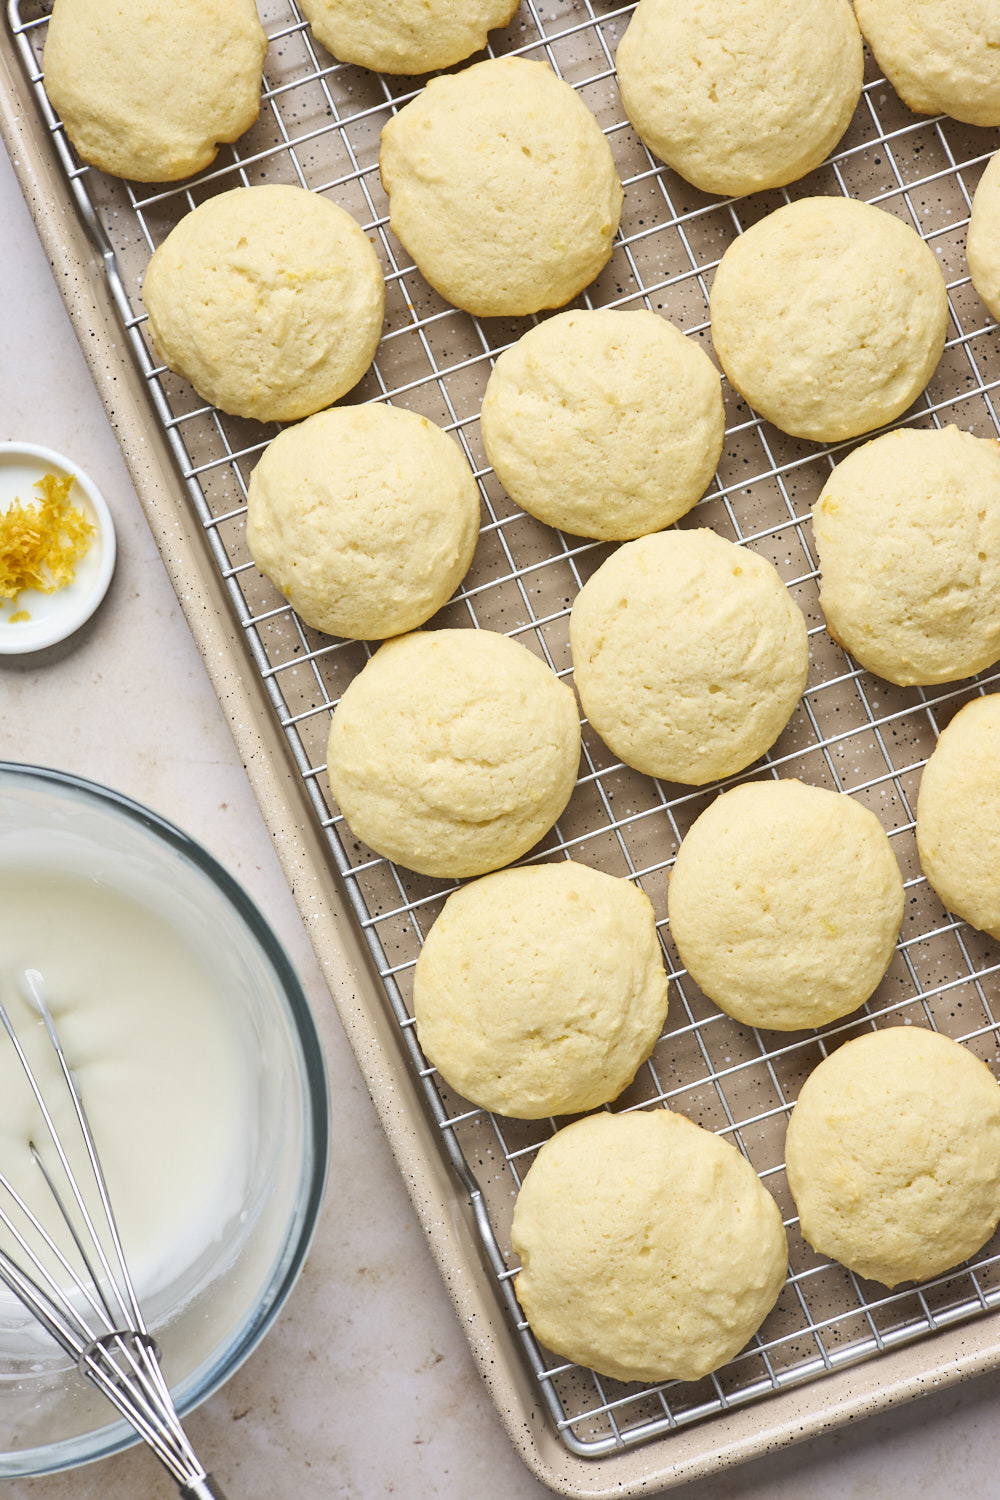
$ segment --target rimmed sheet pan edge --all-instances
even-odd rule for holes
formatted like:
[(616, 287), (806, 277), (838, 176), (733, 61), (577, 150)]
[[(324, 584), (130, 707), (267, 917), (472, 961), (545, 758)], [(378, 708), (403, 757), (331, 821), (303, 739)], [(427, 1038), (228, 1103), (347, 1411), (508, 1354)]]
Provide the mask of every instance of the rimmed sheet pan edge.
[(526, 1464), (554, 1493), (593, 1500), (655, 1494), (945, 1387), (1000, 1365), (1000, 1313), (778, 1394), (761, 1405), (728, 1413), (619, 1455), (589, 1460), (567, 1453), (545, 1421), (477, 1244), (468, 1203), (437, 1150), (433, 1130), (382, 1003), (377, 978), (342, 895), (283, 741), (271, 724), (200, 527), (187, 516), (183, 484), (153, 417), (143, 383), (132, 363), (98, 260), (70, 203), (42, 120), (36, 111), (7, 31), (0, 40), (0, 131), (55, 279), (175, 592), (208, 672), (381, 1123), (473, 1354), (510, 1439)]

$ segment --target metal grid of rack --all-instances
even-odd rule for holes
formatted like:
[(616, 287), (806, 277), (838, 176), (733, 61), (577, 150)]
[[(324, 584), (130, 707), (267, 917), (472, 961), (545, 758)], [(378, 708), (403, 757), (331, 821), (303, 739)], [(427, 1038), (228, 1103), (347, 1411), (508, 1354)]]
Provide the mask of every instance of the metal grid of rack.
[[(535, 320), (478, 320), (453, 309), (426, 285), (391, 232), (376, 163), (381, 124), (419, 89), (421, 80), (388, 78), (336, 63), (317, 45), (292, 0), (266, 0), (259, 6), (270, 40), (259, 123), (191, 183), (150, 188), (110, 180), (78, 162), (43, 94), (41, 60), (49, 3), (9, 0), (8, 17), (65, 170), (68, 193), (103, 256), (116, 305), (259, 674), (261, 695), (280, 725), (371, 951), (448, 1158), (471, 1192), (485, 1258), (502, 1285), (513, 1328), (553, 1423), (573, 1452), (596, 1457), (841, 1367), (1000, 1305), (1000, 1257), (990, 1245), (970, 1264), (920, 1287), (888, 1293), (817, 1257), (802, 1241), (783, 1172), (784, 1125), (803, 1079), (833, 1044), (876, 1025), (910, 1023), (939, 1028), (997, 1066), (1000, 962), (996, 944), (949, 917), (925, 883), (916, 856), (912, 819), (921, 769), (940, 729), (970, 696), (1000, 685), (1000, 671), (938, 689), (900, 689), (865, 674), (824, 633), (808, 513), (844, 444), (829, 449), (792, 440), (761, 421), (727, 388), (727, 440), (714, 484), (681, 526), (707, 526), (771, 559), (807, 618), (812, 666), (802, 702), (769, 756), (738, 778), (792, 776), (851, 795), (874, 810), (889, 833), (906, 880), (906, 918), (893, 963), (873, 999), (858, 1013), (818, 1034), (760, 1034), (718, 1013), (682, 971), (664, 919), (666, 882), (680, 837), (719, 790), (661, 785), (619, 764), (585, 723), (580, 780), (563, 818), (531, 859), (571, 856), (639, 882), (655, 905), (672, 983), (665, 1036), (615, 1109), (668, 1105), (737, 1143), (775, 1195), (789, 1231), (790, 1273), (781, 1300), (749, 1347), (725, 1368), (695, 1385), (622, 1386), (546, 1356), (522, 1321), (513, 1293), (508, 1231), (514, 1190), (556, 1121), (519, 1122), (486, 1115), (457, 1098), (423, 1061), (412, 1025), (409, 990), (419, 946), (451, 887), (394, 867), (357, 843), (330, 800), (323, 765), (330, 714), (370, 648), (308, 631), (251, 562), (242, 533), (248, 475), (274, 432), (203, 406), (187, 384), (159, 365), (146, 333), (140, 281), (148, 257), (182, 215), (205, 197), (233, 186), (286, 181), (329, 195), (355, 215), (378, 250), (388, 288), (385, 332), (373, 367), (350, 399), (398, 402), (436, 421), (460, 443), (481, 486), (484, 524), (466, 583), (433, 624), (497, 629), (526, 644), (569, 681), (568, 606), (610, 549), (552, 531), (514, 508), (487, 467), (477, 417), (492, 360)], [(656, 309), (708, 347), (707, 296), (713, 270), (729, 241), (759, 217), (793, 197), (838, 192), (876, 203), (914, 226), (937, 254), (948, 284), (952, 318), (945, 355), (924, 396), (903, 420), (919, 427), (955, 422), (983, 437), (1000, 435), (995, 402), (1000, 375), (997, 333), (968, 282), (963, 249), (972, 191), (995, 144), (994, 133), (910, 114), (870, 64), (854, 122), (831, 161), (788, 190), (725, 202), (697, 192), (647, 154), (625, 121), (614, 76), (614, 51), (633, 8), (585, 0), (523, 0), (516, 19), (489, 50), (544, 59), (578, 91), (604, 128), (625, 186), (625, 210), (610, 264), (579, 301), (590, 306)]]

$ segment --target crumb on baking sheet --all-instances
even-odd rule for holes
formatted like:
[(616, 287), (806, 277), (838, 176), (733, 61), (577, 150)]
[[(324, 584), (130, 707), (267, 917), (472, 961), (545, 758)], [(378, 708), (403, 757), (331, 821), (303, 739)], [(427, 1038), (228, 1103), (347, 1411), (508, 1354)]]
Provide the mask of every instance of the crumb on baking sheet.
[[(33, 485), (41, 498), (25, 505), (17, 497), (0, 516), (0, 602), (16, 602), (19, 594), (28, 588), (49, 594), (73, 581), (76, 565), (88, 550), (95, 533), (94, 524), (68, 499), (75, 477), (46, 474)], [(8, 624), (30, 619), (29, 611), (17, 610), (8, 617)]]

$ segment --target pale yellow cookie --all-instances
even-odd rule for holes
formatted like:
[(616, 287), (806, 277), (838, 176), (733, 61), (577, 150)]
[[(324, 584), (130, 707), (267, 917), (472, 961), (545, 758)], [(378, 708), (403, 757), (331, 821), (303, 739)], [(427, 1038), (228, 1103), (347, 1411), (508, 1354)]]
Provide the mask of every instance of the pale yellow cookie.
[(481, 414), (482, 437), (489, 460), (510, 496), (529, 514), (574, 534), (606, 540), (630, 539), (665, 527), (687, 512), (709, 485), (723, 448), (724, 414), (719, 373), (699, 345), (655, 312), (603, 310), (564, 312), (539, 324), (499, 355), (486, 387)]
[(846, 795), (789, 780), (750, 782), (723, 793), (697, 818), (680, 845), (669, 883), (668, 909), (671, 932), (684, 965), (705, 994), (735, 1019), (762, 1028), (789, 1030), (821, 1026), (856, 1009), (875, 991), (891, 960), (903, 915), (904, 883), (887, 835), (875, 815)]
[(300, 6), (318, 40), (339, 60), (391, 74), (417, 75), (452, 66), (485, 46), (489, 30), (509, 24), (518, 8), (519, 0), (302, 0)]
[(493, 873), (452, 893), (431, 928), (415, 966), (413, 999), (418, 1038), (425, 1054), (451, 1086), (478, 1106), (512, 1117), (530, 1119), (588, 1111), (615, 1098), (629, 1084), (657, 1041), (667, 1013), (668, 987), (652, 904), (633, 883), (566, 860)]
[(873, 673), (901, 685), (942, 683), (975, 674), (1000, 659), (1000, 444), (950, 426), (942, 430), (898, 428), (853, 451), (835, 467), (813, 511), (813, 528), (820, 570), (820, 599), (831, 635)]
[(154, 347), (166, 366), (189, 380), (201, 396), (227, 413), (264, 421), (292, 421), (319, 411), (348, 392), (369, 368), (380, 338), (386, 292), (376, 252), (355, 220), (330, 200), (295, 186), (264, 185), (235, 189), (204, 201), (178, 223), (152, 256), (142, 287)]
[(868, 432), (900, 415), (924, 389), (943, 353), (948, 315), (946, 285), (935, 255), (913, 229), (886, 211), (849, 198), (809, 197), (785, 205), (752, 226), (729, 246), (722, 258), (711, 289), (711, 324), (716, 352), (731, 383), (762, 416), (790, 435), (829, 443)]
[(804, 690), (809, 662), (806, 624), (772, 564), (759, 555), (705, 530), (668, 531), (623, 544), (586, 583), (571, 608), (570, 635), (576, 685), (585, 713), (598, 734), (627, 765), (667, 780), (699, 785), (741, 770), (769, 749), (785, 726)]
[(522, 315), (566, 304), (594, 279), (609, 260), (624, 194), (609, 147), (597, 121), (577, 93), (544, 62), (503, 56), (433, 80), (382, 127), (379, 167), (390, 206), (390, 225), (429, 283), (453, 305), (480, 316)]
[(787, 1174), (804, 1237), (815, 1250), (890, 1288), (904, 1281), (924, 1281), (949, 1269), (975, 1253), (992, 1235), (1000, 1218), (1000, 1087), (985, 1064), (964, 1046), (940, 1034), (917, 1026), (894, 1026), (856, 1038), (835, 1050), (806, 1080), (790, 1118), (786, 1144)]
[(787, 1240), (776, 1204), (737, 1147), (664, 1108), (618, 1115), (602, 1112), (566, 1126), (542, 1146), (528, 1172), (515, 1203), (510, 1242), (522, 1265), (514, 1288), (535, 1337), (553, 1353), (621, 1381), (697, 1380), (735, 1356), (757, 1330), (779, 1296), (787, 1268)]
[(616, 52), (616, 67), (625, 109), (639, 137), (660, 158), (703, 192), (737, 195), (777, 187), (803, 177), (825, 159), (847, 129), (859, 100), (863, 79), (863, 42), (848, 0), (707, 0), (640, 0)]
[(967, 236), (967, 261), (973, 285), (994, 318), (1000, 319), (1000, 154), (995, 154), (989, 162), (974, 192)]
[(974, 699), (962, 707), (942, 732), (922, 775), (917, 806), (916, 833), (919, 856), (926, 878), (949, 910), (1000, 940), (1000, 693)]
[(565, 808), (574, 785), (580, 757), (580, 723), (573, 693), (525, 646), (487, 630), (449, 629), (413, 633), (387, 641), (349, 686), (333, 715), (328, 744), (328, 773), (333, 793), (352, 832), (378, 853), (420, 873), (453, 878), (486, 873), (520, 857), (548, 832)]
[(401, 407), (367, 404), (335, 408), (286, 429), (270, 444), (250, 477), (246, 540), (257, 567), (274, 582), (306, 624), (332, 635), (379, 640), (417, 628), (444, 604), (465, 575), (476, 546), (480, 509), (474, 474), (455, 442), (427, 419)]
[(853, 0), (858, 23), (881, 69), (908, 107), (918, 113), (947, 114), (960, 121), (981, 126), (1000, 126), (1000, 7), (995, 0)]
[(109, 174), (140, 181), (167, 181), (187, 177), (212, 163), (221, 142), (233, 142), (253, 124), (259, 114), (263, 62), (268, 44), (253, 0), (72, 0), (55, 0), (46, 35), (43, 64), (46, 91), (80, 157)]

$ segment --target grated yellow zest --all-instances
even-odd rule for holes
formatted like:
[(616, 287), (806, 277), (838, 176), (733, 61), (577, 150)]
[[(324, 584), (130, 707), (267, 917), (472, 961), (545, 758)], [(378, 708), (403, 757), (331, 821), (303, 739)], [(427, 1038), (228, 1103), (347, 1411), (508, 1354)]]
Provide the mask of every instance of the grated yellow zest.
[[(17, 497), (0, 517), (0, 602), (9, 600), (16, 603), (19, 593), (27, 588), (50, 594), (73, 581), (76, 565), (89, 548), (96, 530), (83, 512), (72, 505), (68, 498), (75, 476), (60, 477), (47, 473), (34, 486), (41, 498), (25, 506)], [(9, 622), (30, 618), (28, 611), (20, 610), (9, 617)]]

